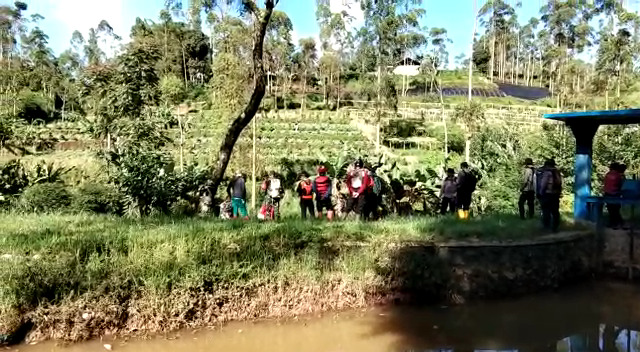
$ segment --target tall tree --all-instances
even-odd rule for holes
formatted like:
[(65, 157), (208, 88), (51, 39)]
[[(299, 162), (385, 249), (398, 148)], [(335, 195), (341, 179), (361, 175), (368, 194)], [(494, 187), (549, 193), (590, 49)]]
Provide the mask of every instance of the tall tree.
[(235, 144), (244, 128), (249, 124), (254, 117), (258, 109), (265, 92), (266, 82), (266, 76), (263, 61), (263, 45), (265, 35), (272, 12), (279, 0), (265, 0), (263, 9), (259, 8), (255, 1), (243, 0), (242, 5), (243, 12), (251, 15), (253, 24), (253, 45), (252, 52), (253, 74), (254, 87), (250, 98), (242, 112), (233, 120), (225, 135), (219, 151), (217, 164), (213, 172), (211, 192), (215, 195), (222, 181)]
[(307, 87), (309, 75), (314, 73), (316, 67), (317, 53), (315, 40), (312, 38), (302, 38), (299, 42), (299, 59), (298, 61), (299, 71), (301, 78), (301, 83), (303, 88), (301, 110), (304, 113), (306, 102)]
[(567, 96), (567, 85), (568, 79), (565, 73), (568, 64), (575, 55), (582, 52), (586, 47), (590, 45), (591, 28), (589, 22), (593, 14), (592, 5), (586, 2), (580, 2), (572, 0), (567, 2), (563, 1), (553, 1), (542, 7), (541, 12), (542, 13), (541, 20), (545, 25), (552, 45), (551, 50), (547, 51), (547, 59), (550, 69), (549, 73), (551, 90), (556, 95), (558, 108), (562, 107), (562, 102)]
[[(291, 62), (295, 47), (292, 42), (292, 37), (293, 25), (286, 13), (279, 11), (274, 11), (270, 20), (265, 37), (265, 53), (267, 69), (269, 73), (267, 85), (268, 84), (269, 93), (273, 95), (274, 103), (274, 107), (277, 111), (278, 105), (278, 98), (277, 90), (279, 90), (282, 94), (286, 94), (286, 87), (288, 80), (291, 76), (292, 65)], [(280, 87), (277, 89), (273, 88), (280, 83)]]
[(397, 109), (397, 94), (394, 78), (389, 76), (388, 69), (400, 61), (404, 52), (403, 33), (410, 32), (419, 25), (420, 19), (424, 14), (424, 10), (420, 7), (422, 0), (361, 0), (361, 8), (364, 13), (366, 30), (370, 39), (372, 39), (375, 50), (377, 77), (376, 89), (377, 93), (376, 106), (377, 133), (376, 142), (376, 153), (380, 152), (380, 126), (383, 116), (383, 105), (394, 110)]
[(494, 74), (496, 70), (496, 62), (498, 65), (498, 75), (500, 79), (504, 79), (507, 55), (507, 43), (510, 35), (513, 22), (512, 18), (515, 14), (515, 9), (509, 3), (504, 0), (489, 0), (481, 8), (479, 12), (480, 16), (484, 18), (483, 23), (488, 33), (490, 33), (491, 39), (490, 47), (491, 53), (491, 58), (489, 72), (490, 81), (493, 81)]
[(324, 96), (324, 100), (326, 105), (328, 95), (332, 95), (334, 77), (337, 76), (337, 104), (339, 108), (340, 90), (340, 79), (342, 72), (344, 53), (345, 48), (351, 40), (351, 36), (347, 28), (348, 24), (352, 21), (352, 16), (349, 15), (347, 11), (336, 13), (331, 12), (329, 0), (317, 0), (317, 5), (316, 16), (320, 29), (319, 35), (321, 48), (323, 52), (323, 56), (320, 60), (320, 70), (323, 82)]

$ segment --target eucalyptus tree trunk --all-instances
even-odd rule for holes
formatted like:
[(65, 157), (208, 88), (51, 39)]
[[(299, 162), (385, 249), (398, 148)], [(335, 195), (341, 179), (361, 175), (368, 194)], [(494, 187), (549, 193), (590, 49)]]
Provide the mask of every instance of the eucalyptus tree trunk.
[(542, 83), (543, 69), (542, 56), (540, 56), (539, 63), (540, 70), (539, 77), (539, 87), (542, 87)]
[[(441, 84), (438, 84), (441, 112), (441, 118), (443, 123), (444, 135), (444, 154), (445, 164), (448, 157), (448, 131), (446, 119), (444, 106), (443, 95), (442, 91)], [(469, 92), (469, 101), (471, 100), (471, 96)]]
[[(474, 22), (470, 47), (469, 51), (468, 76), (468, 100), (471, 101), (472, 97), (472, 76), (473, 72), (472, 68), (473, 64), (473, 51), (474, 41), (476, 33), (477, 27), (477, 0), (473, 0), (473, 10)], [(445, 122), (445, 157), (448, 155), (447, 150), (446, 141), (447, 137), (446, 126)], [(442, 93), (440, 89), (440, 94), (441, 102), (442, 104)]]
[(265, 32), (275, 5), (278, 0), (265, 0), (265, 5), (264, 9), (259, 9), (255, 3), (250, 3), (250, 11), (254, 17), (254, 33), (252, 54), (254, 75), (254, 88), (249, 101), (241, 114), (234, 119), (225, 135), (219, 151), (218, 160), (216, 167), (213, 171), (211, 193), (215, 195), (222, 181), (232, 154), (234, 146), (243, 130), (251, 121), (255, 115), (265, 94), (265, 86), (266, 82), (263, 61), (263, 47)]
[(494, 83), (493, 82), (494, 68), (495, 62), (495, 48), (496, 44), (495, 27), (495, 23), (494, 19), (495, 15), (495, 4), (493, 5), (492, 18), (492, 41), (491, 48), (490, 69), (490, 82)]
[(301, 109), (301, 113), (303, 113), (305, 109), (306, 99), (306, 88), (307, 72), (305, 68), (303, 76), (303, 83), (302, 81), (303, 87), (303, 91)]
[(520, 65), (519, 67), (520, 59), (519, 55), (520, 51), (520, 36), (518, 33), (518, 40), (516, 52), (516, 68), (515, 83), (518, 84), (519, 78), (519, 71)]
[(186, 61), (185, 56), (184, 47), (181, 42), (182, 55), (183, 63), (184, 78), (185, 88), (189, 87), (188, 86), (187, 73)]

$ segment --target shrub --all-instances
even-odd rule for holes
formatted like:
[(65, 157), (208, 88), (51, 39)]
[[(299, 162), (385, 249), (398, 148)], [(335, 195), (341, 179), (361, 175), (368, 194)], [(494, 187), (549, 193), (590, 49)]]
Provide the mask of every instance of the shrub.
[(91, 183), (85, 183), (79, 187), (78, 191), (73, 200), (73, 209), (77, 211), (82, 211), (106, 214), (114, 214), (121, 215), (123, 211), (123, 203), (121, 195), (115, 186), (109, 184)]
[(72, 204), (72, 196), (62, 183), (42, 183), (27, 187), (20, 199), (20, 204), (26, 211), (43, 212), (50, 212), (63, 210)]
[(20, 93), (17, 102), (17, 116), (22, 119), (30, 123), (36, 120), (40, 120), (46, 122), (50, 121), (51, 115), (51, 110), (47, 107), (52, 105), (49, 97), (40, 93), (25, 90)]
[(26, 171), (20, 160), (12, 160), (0, 166), (0, 205), (3, 199), (10, 196), (19, 195), (29, 183)]

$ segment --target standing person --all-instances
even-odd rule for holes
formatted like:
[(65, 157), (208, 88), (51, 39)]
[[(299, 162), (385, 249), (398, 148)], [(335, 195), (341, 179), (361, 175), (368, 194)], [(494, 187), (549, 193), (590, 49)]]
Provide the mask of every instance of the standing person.
[(348, 206), (349, 211), (353, 211), (360, 216), (360, 220), (367, 220), (369, 213), (369, 209), (367, 205), (371, 183), (368, 171), (364, 167), (363, 159), (358, 159), (354, 164), (354, 168), (347, 176), (347, 185), (349, 192)]
[[(623, 170), (622, 166), (616, 162), (612, 162), (609, 167), (609, 170), (605, 176), (604, 180), (603, 191), (605, 197), (610, 197), (619, 198), (622, 194), (622, 186), (624, 179), (622, 171)], [(609, 215), (609, 227), (616, 229), (623, 225), (623, 220), (620, 213), (621, 205), (619, 204), (607, 203), (607, 208)]]
[(441, 215), (445, 215), (448, 210), (451, 214), (455, 213), (456, 204), (457, 180), (455, 176), (455, 172), (453, 168), (447, 169), (447, 174), (442, 183), (440, 191), (441, 206), (440, 211)]
[(248, 220), (248, 214), (246, 206), (246, 190), (245, 181), (244, 177), (242, 173), (238, 171), (228, 185), (227, 192), (231, 200), (231, 204), (232, 208), (233, 218), (237, 218), (239, 215)]
[(313, 186), (310, 178), (307, 172), (302, 172), (301, 179), (298, 183), (296, 190), (300, 198), (300, 202), (301, 216), (303, 219), (307, 219), (307, 211), (312, 219), (315, 217), (315, 213), (313, 199)]
[(535, 170), (533, 164), (533, 160), (530, 158), (526, 158), (524, 164), (524, 169), (522, 175), (522, 180), (520, 188), (520, 195), (518, 205), (520, 217), (521, 219), (525, 219), (525, 202), (528, 206), (528, 212), (527, 214), (530, 219), (534, 217), (535, 195)]
[(332, 202), (332, 180), (327, 174), (327, 168), (323, 165), (318, 166), (318, 174), (313, 183), (313, 193), (315, 193), (317, 216), (318, 218), (322, 218), (323, 214), (323, 209), (327, 209), (327, 220), (332, 221), (334, 214), (334, 208)]
[(470, 208), (473, 192), (475, 191), (477, 183), (477, 178), (472, 172), (467, 162), (462, 162), (460, 165), (460, 170), (457, 179), (457, 191), (456, 195), (457, 197), (458, 217), (461, 219), (469, 219)]
[(274, 171), (269, 171), (267, 179), (263, 183), (261, 189), (266, 193), (265, 200), (265, 204), (267, 207), (267, 216), (272, 220), (280, 218), (280, 214), (279, 209), (280, 201), (284, 193), (282, 188), (281, 181), (275, 173)]
[(562, 178), (560, 173), (556, 167), (555, 160), (549, 158), (544, 164), (541, 181), (540, 179), (538, 190), (542, 206), (543, 222), (544, 227), (554, 232), (557, 232), (560, 222), (559, 204), (562, 190)]

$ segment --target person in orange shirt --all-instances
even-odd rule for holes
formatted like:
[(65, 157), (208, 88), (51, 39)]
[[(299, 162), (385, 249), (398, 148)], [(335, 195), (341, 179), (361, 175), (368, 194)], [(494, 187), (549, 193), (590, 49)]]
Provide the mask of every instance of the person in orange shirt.
[(313, 186), (310, 178), (307, 172), (303, 172), (301, 176), (301, 181), (299, 182), (296, 190), (300, 198), (300, 203), (301, 217), (306, 220), (307, 216), (307, 211), (312, 219), (314, 218), (315, 214), (313, 199)]

